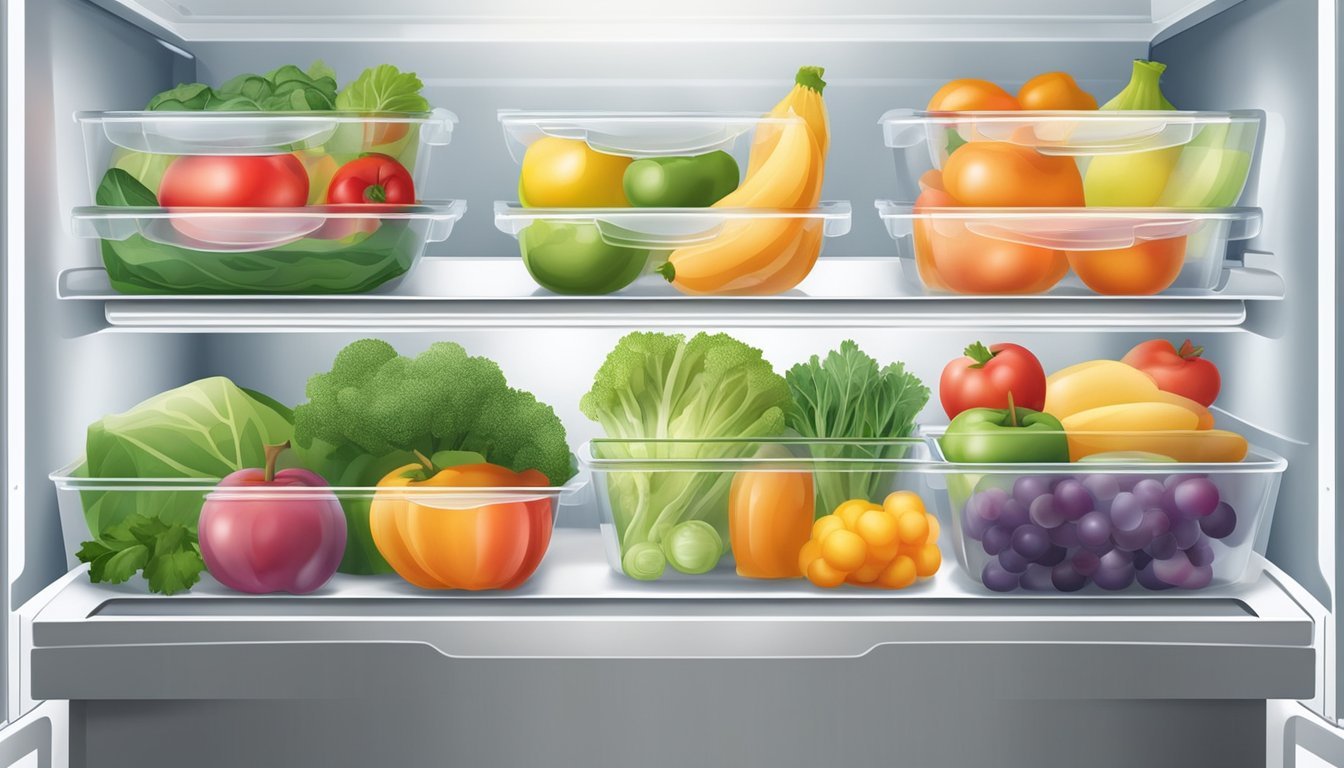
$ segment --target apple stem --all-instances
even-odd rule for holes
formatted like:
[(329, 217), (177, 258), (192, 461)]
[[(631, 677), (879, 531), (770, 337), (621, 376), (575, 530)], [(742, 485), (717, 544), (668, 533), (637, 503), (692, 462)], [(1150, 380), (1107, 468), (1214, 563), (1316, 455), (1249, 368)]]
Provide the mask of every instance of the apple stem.
[(434, 466), (431, 459), (417, 449), (412, 449), (412, 452), (419, 462), (423, 465), (427, 472), (434, 473)]
[(1010, 415), (1010, 423), (1012, 427), (1017, 427), (1018, 425), (1013, 397), (1011, 390), (1007, 394), (1008, 404), (1008, 408)]
[(281, 453), (290, 447), (290, 443), (288, 440), (280, 444), (265, 446), (264, 482), (269, 484), (274, 480), (276, 472), (276, 463)]

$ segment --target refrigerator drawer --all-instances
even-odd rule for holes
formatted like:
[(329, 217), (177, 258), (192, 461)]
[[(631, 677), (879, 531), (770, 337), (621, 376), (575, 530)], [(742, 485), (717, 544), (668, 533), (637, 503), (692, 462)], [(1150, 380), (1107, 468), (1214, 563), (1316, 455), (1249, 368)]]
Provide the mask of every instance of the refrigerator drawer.
[(183, 597), (166, 598), (86, 582), (80, 573), (36, 616), (32, 628), (32, 680), (34, 697), (64, 699), (304, 699), (434, 696), (490, 671), (522, 667), (630, 670), (614, 676), (642, 686), (643, 668), (680, 676), (722, 667), (730, 660), (798, 675), (834, 669), (857, 681), (890, 677), (904, 690), (980, 690), (1000, 698), (1177, 699), (1310, 698), (1316, 686), (1315, 623), (1269, 570), (1251, 580), (1185, 597), (987, 597), (955, 569), (938, 575), (926, 589), (876, 598), (846, 598), (782, 584), (745, 588), (735, 577), (709, 578), (655, 585), (637, 584), (608, 572), (596, 532), (559, 530), (547, 559), (530, 582), (510, 595), (443, 596), (419, 592), (393, 578), (335, 578), (320, 597), (242, 597), (207, 582)]

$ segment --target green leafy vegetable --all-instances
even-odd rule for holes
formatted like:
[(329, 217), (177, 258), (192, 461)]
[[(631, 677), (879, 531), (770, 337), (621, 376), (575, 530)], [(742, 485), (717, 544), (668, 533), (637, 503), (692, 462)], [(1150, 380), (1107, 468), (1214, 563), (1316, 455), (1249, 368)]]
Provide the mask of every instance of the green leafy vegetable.
[[(600, 459), (706, 459), (752, 455), (757, 446), (744, 442), (703, 442), (717, 437), (742, 441), (779, 435), (785, 428), (784, 411), (789, 402), (788, 386), (763, 357), (760, 351), (724, 334), (698, 334), (688, 341), (681, 335), (638, 332), (623, 337), (596, 373), (593, 386), (580, 402), (581, 412), (601, 425), (607, 437), (627, 441), (602, 444)], [(732, 474), (723, 472), (608, 472), (606, 483), (624, 562), (640, 565), (641, 578), (656, 578), (660, 568), (647, 547), (634, 548), (642, 543), (658, 544), (681, 522), (701, 519), (713, 527), (722, 540), (727, 538), (727, 498)], [(648, 442), (661, 439), (682, 439), (690, 442)]]
[(244, 74), (234, 77), (216, 89), (201, 83), (182, 84), (154, 96), (146, 106), (149, 111), (328, 111), (335, 108), (337, 89), (334, 70), (318, 60), (306, 72), (295, 65), (284, 65), (264, 75)]
[[(102, 240), (101, 251), (112, 288), (125, 294), (257, 294), (268, 293), (323, 294), (365, 292), (405, 274), (413, 265), (423, 239), (412, 221), (383, 221), (374, 233), (360, 232), (338, 239), (305, 238), (274, 248), (251, 252), (209, 252), (156, 242), (138, 234), (123, 240)], [(106, 206), (157, 206), (154, 195), (125, 170), (113, 168), (106, 173), (96, 193), (96, 203)]]
[[(295, 409), (295, 449), (302, 464), (334, 485), (372, 486), (397, 467), (416, 462), (413, 450), (429, 456), (445, 451), (471, 451), (516, 472), (537, 468), (558, 486), (574, 475), (574, 468), (563, 425), (552, 409), (526, 392), (509, 387), (499, 366), (487, 358), (469, 356), (459, 344), (437, 342), (416, 358), (401, 357), (387, 342), (369, 339), (355, 342), (338, 353), (330, 372), (314, 375), (307, 384), (308, 401)], [(390, 570), (372, 542), (368, 520), (369, 498), (342, 500), (349, 523), (347, 549), (340, 568), (343, 572), (370, 573)]]
[[(289, 411), (266, 397), (240, 388), (226, 378), (213, 376), (160, 394), (124, 413), (107, 416), (88, 427), (85, 463), (76, 472), (86, 478), (198, 478), (211, 484), (235, 470), (264, 465), (263, 445), (287, 441), (292, 431)], [(124, 582), (142, 568), (152, 591), (170, 593), (189, 588), (197, 579), (202, 567), (194, 533), (205, 494), (201, 491), (84, 490), (81, 495), (86, 521), (94, 539), (83, 544), (76, 557), (89, 564), (92, 581)]]
[(335, 105), (338, 110), (366, 113), (392, 112), (413, 113), (430, 111), (430, 104), (420, 93), (424, 85), (415, 73), (402, 73), (394, 65), (384, 64), (366, 70), (354, 81), (346, 85), (336, 97)]
[[(876, 361), (861, 351), (853, 341), (847, 340), (821, 360), (815, 355), (806, 363), (796, 365), (785, 374), (793, 399), (786, 415), (788, 426), (804, 438), (885, 439), (907, 437), (913, 431), (915, 419), (929, 399), (930, 391), (899, 362), (880, 369)], [(818, 515), (830, 513), (846, 500), (858, 498), (874, 501), (885, 473), (851, 472), (822, 472), (815, 476)], [(899, 457), (905, 448), (898, 445), (878, 446), (849, 445), (814, 447), (814, 456), (860, 459), (886, 459)]]

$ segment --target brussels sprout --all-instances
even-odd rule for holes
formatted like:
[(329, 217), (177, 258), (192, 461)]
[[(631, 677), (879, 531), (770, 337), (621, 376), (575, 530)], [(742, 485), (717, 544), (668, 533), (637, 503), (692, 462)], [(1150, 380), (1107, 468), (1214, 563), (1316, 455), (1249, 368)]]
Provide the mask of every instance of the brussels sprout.
[(678, 524), (663, 538), (662, 548), (668, 562), (678, 571), (688, 574), (701, 574), (712, 570), (717, 564), (723, 552), (722, 538), (713, 526), (702, 520), (688, 520)]

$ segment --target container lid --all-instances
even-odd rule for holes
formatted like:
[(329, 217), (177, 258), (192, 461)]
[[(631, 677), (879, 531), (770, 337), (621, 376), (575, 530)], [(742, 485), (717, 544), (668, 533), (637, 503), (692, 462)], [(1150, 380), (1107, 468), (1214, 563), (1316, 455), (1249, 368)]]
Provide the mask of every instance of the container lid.
[(79, 237), (122, 241), (137, 235), (159, 244), (208, 252), (245, 252), (274, 248), (311, 236), (334, 241), (374, 229), (382, 223), (398, 221), (428, 221), (425, 242), (441, 242), (449, 236), (455, 223), (466, 211), (465, 200), (429, 201), (410, 206), (334, 205), (285, 208), (212, 208), (170, 209), (161, 207), (89, 206), (75, 208), (72, 214), (73, 232)]
[(753, 113), (677, 112), (564, 112), (501, 110), (497, 113), (511, 154), (520, 165), (528, 145), (545, 136), (583, 141), (598, 152), (634, 157), (654, 157), (696, 155), (731, 148), (738, 138), (761, 125), (782, 125), (803, 120), (798, 117), (776, 117)]
[(667, 249), (685, 247), (713, 241), (729, 223), (772, 219), (817, 221), (822, 224), (824, 237), (837, 237), (848, 233), (851, 223), (851, 209), (848, 201), (823, 201), (818, 207), (809, 209), (733, 208), (533, 208), (499, 200), (495, 205), (495, 220), (498, 230), (516, 237), (529, 226), (540, 221), (557, 224), (594, 224), (605, 243), (620, 247)]
[(906, 148), (928, 142), (929, 130), (955, 130), (965, 141), (980, 140), (1006, 142), (1035, 149), (1045, 155), (1095, 155), (1131, 153), (1185, 145), (1205, 126), (1222, 125), (1257, 129), (1265, 117), (1262, 111), (1030, 111), (932, 112), (909, 110), (891, 110), (879, 119), (887, 148)]
[(934, 459), (927, 438), (913, 436), (904, 438), (876, 439), (806, 439), (802, 438), (716, 439), (629, 439), (595, 438), (579, 448), (579, 460), (585, 467), (601, 471), (658, 471), (703, 472), (772, 471), (857, 472), (896, 471), (931, 465)]
[(1017, 244), (1061, 250), (1088, 251), (1127, 248), (1140, 241), (1157, 240), (1190, 235), (1209, 222), (1226, 222), (1229, 226), (1227, 240), (1246, 240), (1259, 234), (1263, 213), (1257, 208), (1202, 209), (1069, 207), (1063, 208), (1017, 208), (921, 207), (917, 213), (912, 205), (879, 199), (875, 205), (891, 237), (900, 238), (912, 235), (915, 220), (961, 227), (972, 234)]
[(73, 118), (87, 128), (97, 126), (113, 145), (132, 151), (176, 155), (254, 155), (283, 153), (332, 145), (348, 144), (352, 152), (398, 141), (405, 133), (403, 126), (419, 126), (419, 142), (434, 146), (449, 144), (457, 117), (443, 108), (424, 113), (286, 112), (128, 111), (77, 112)]

